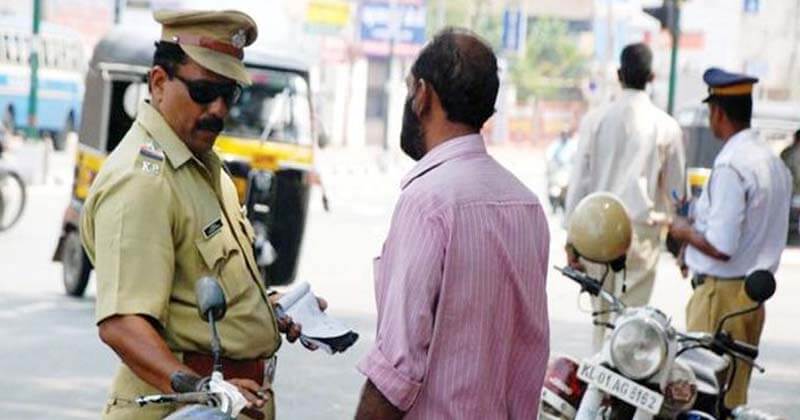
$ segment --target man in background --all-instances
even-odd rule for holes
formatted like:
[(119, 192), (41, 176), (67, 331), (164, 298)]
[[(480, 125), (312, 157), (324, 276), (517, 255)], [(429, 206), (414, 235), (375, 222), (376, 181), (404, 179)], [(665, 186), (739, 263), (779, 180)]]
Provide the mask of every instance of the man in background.
[[(604, 277), (604, 288), (622, 299), (627, 306), (639, 306), (647, 304), (652, 293), (664, 227), (660, 224), (673, 209), (672, 196), (682, 199), (685, 189), (685, 158), (680, 127), (675, 120), (652, 103), (644, 88), (653, 80), (651, 50), (646, 44), (630, 44), (622, 50), (618, 77), (623, 89), (618, 99), (583, 124), (566, 199), (565, 220), (568, 224), (570, 216), (581, 199), (594, 192), (611, 192), (621, 200), (629, 213), (633, 226), (633, 239), (627, 258), (624, 276), (617, 276), (604, 265), (592, 263), (576, 253), (571, 245), (567, 243), (567, 255), (571, 265), (584, 268), (598, 278)], [(606, 330), (605, 326), (596, 326), (593, 337), (593, 347), (599, 351), (605, 338)], [(607, 312), (607, 302), (594, 297), (593, 302), (596, 312)], [(594, 319), (601, 322), (608, 322), (608, 315), (602, 314)]]

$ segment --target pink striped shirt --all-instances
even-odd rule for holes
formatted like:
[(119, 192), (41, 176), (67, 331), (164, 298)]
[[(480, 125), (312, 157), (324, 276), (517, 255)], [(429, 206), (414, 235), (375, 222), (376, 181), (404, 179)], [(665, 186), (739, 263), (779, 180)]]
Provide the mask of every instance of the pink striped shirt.
[(408, 419), (531, 419), (536, 417), (540, 391), (549, 353), (549, 329), (546, 292), (546, 278), (549, 249), (549, 233), (547, 221), (537, 197), (509, 172), (488, 155), (481, 136), (471, 135), (450, 140), (431, 150), (403, 180), (401, 193), (381, 256), (374, 261), (378, 324), (375, 345), (357, 367), (393, 405), (406, 412)]

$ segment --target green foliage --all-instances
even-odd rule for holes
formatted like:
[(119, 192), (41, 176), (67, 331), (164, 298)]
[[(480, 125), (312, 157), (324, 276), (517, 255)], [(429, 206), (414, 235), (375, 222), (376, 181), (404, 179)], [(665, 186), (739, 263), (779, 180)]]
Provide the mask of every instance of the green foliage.
[[(544, 99), (554, 99), (575, 97), (580, 81), (588, 74), (588, 58), (580, 53), (575, 36), (569, 33), (566, 22), (551, 18), (529, 20), (526, 42), (526, 51), (523, 57), (509, 57), (510, 75), (512, 81), (518, 88), (518, 98), (524, 100), (534, 97)], [(428, 0), (427, 5), (427, 36), (432, 37), (440, 28), (440, 24), (470, 28), (487, 40), (497, 53), (501, 51), (503, 9), (494, 7), (492, 0)], [(445, 14), (440, 15), (440, 9), (443, 5)]]
[[(482, 37), (495, 49), (499, 49), (502, 33), (502, 15), (497, 14), (491, 0), (428, 0), (427, 5), (427, 34), (430, 39), (441, 29), (440, 24), (443, 23), (445, 27), (459, 27), (468, 28), (474, 31)], [(444, 6), (444, 21), (440, 22), (440, 6)]]
[(514, 59), (511, 63), (510, 73), (512, 80), (518, 88), (518, 99), (525, 100), (532, 97), (543, 99), (558, 99), (567, 96), (578, 88), (581, 79), (586, 76), (588, 69), (588, 58), (581, 54), (574, 36), (568, 34), (566, 22), (548, 18), (534, 21), (529, 24), (526, 42), (526, 50), (524, 56)]

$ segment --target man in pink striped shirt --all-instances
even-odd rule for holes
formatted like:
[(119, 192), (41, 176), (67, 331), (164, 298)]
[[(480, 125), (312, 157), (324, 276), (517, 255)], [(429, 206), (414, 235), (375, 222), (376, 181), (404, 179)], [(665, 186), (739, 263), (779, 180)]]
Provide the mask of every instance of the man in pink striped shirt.
[(539, 200), (521, 182), (488, 155), (479, 130), (493, 113), (498, 86), (496, 57), (486, 43), (469, 32), (454, 29), (442, 31), (420, 53), (407, 80), (409, 92), (404, 113), (401, 148), (418, 163), (402, 182), (402, 190), (381, 256), (373, 262), (379, 322), (374, 346), (357, 367), (367, 378), (356, 415), (356, 419), (535, 419), (549, 352), (549, 328), (545, 285), (549, 250), (549, 228)]

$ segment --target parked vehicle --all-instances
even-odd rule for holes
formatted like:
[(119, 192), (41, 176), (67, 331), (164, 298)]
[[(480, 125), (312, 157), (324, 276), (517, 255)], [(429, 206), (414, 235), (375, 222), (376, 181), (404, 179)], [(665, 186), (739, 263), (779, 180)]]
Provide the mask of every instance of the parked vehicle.
[[(244, 88), (240, 99), (230, 110), (224, 130), (216, 140), (215, 150), (223, 160), (230, 173), (255, 232), (255, 253), (262, 275), (270, 285), (285, 285), (294, 281), (307, 217), (310, 186), (315, 179), (313, 171), (314, 146), (316, 135), (312, 122), (312, 111), (308, 67), (299, 60), (300, 50), (289, 56), (276, 55), (257, 49), (247, 49), (244, 59), (254, 84)], [(158, 33), (135, 28), (117, 27), (98, 43), (94, 51), (86, 78), (86, 85), (71, 201), (65, 212), (54, 260), (62, 262), (64, 287), (69, 295), (82, 296), (87, 285), (92, 267), (81, 246), (78, 231), (79, 216), (91, 184), (107, 155), (115, 148), (134, 121), (139, 103), (149, 96), (146, 78), (152, 62), (154, 40), (158, 39)]]
[(725, 320), (757, 310), (775, 291), (775, 281), (769, 271), (756, 271), (747, 277), (744, 288), (755, 304), (752, 308), (729, 314), (722, 318), (714, 334), (677, 332), (665, 314), (653, 307), (628, 308), (618, 299), (604, 290), (600, 282), (573, 268), (565, 267), (557, 270), (581, 286), (581, 290), (602, 298), (610, 303), (612, 312), (618, 315), (612, 324), (606, 325), (613, 331), (600, 353), (580, 362), (568, 357), (558, 357), (550, 362), (542, 392), (539, 418), (548, 420), (565, 419), (589, 420), (602, 419), (730, 419), (773, 420), (778, 418), (749, 407), (725, 407), (724, 400), (735, 373), (734, 359), (750, 364), (760, 371), (765, 371), (755, 363), (759, 347), (732, 339), (723, 329)]
[(0, 155), (0, 232), (7, 230), (17, 223), (22, 215), (26, 202), (26, 189), (25, 184), (19, 173), (6, 161)]
[[(36, 126), (41, 134), (45, 134), (52, 138), (54, 146), (57, 150), (63, 149), (69, 133), (76, 131), (81, 117), (81, 103), (84, 93), (83, 79), (86, 67), (83, 45), (78, 33), (70, 29), (43, 21), (38, 43), (39, 57)], [(28, 106), (30, 91), (30, 53), (33, 43), (31, 35), (29, 18), (4, 17), (0, 19), (0, 115), (2, 123), (9, 132), (25, 129), (28, 125)]]
[(569, 137), (567, 133), (562, 133), (560, 138), (554, 141), (548, 148), (546, 152), (546, 168), (548, 197), (553, 213), (565, 210), (566, 198), (575, 153), (577, 146), (577, 140), (573, 137)]

